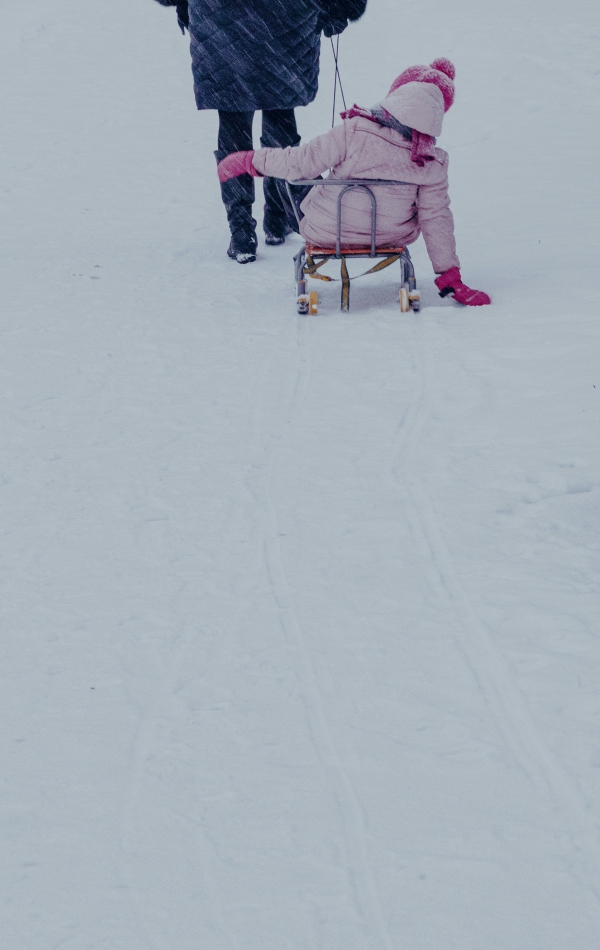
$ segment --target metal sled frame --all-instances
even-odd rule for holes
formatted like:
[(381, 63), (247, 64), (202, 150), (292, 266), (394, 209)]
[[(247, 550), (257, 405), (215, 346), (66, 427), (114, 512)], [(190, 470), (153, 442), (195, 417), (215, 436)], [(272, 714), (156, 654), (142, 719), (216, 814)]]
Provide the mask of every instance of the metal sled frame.
[[(359, 277), (380, 271), (399, 260), (401, 271), (400, 305), (402, 311), (418, 310), (420, 305), (413, 265), (407, 247), (376, 247), (377, 222), (377, 201), (373, 188), (384, 185), (406, 186), (407, 182), (377, 179), (330, 179), (296, 180), (286, 183), (287, 191), (299, 225), (301, 220), (300, 213), (291, 186), (327, 186), (340, 188), (337, 203), (337, 232), (335, 248), (318, 247), (307, 243), (294, 259), (297, 290), (297, 301), (298, 313), (317, 313), (317, 293), (306, 294), (306, 277), (330, 282), (335, 279), (317, 272), (328, 260), (335, 259), (341, 260), (341, 311), (349, 312), (351, 278), (348, 273), (347, 258), (380, 258), (379, 262)], [(361, 190), (369, 195), (371, 203), (371, 224), (370, 247), (342, 247), (342, 230), (343, 200), (347, 192)]]

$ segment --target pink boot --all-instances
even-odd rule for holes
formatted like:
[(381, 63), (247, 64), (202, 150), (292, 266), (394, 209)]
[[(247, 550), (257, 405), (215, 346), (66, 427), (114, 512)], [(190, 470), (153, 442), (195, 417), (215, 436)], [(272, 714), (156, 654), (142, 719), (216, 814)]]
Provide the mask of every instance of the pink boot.
[(440, 296), (444, 297), (451, 294), (458, 303), (467, 306), (479, 306), (486, 305), (491, 303), (491, 298), (484, 292), (471, 289), (462, 282), (460, 271), (456, 266), (446, 271), (434, 280), (440, 292)]

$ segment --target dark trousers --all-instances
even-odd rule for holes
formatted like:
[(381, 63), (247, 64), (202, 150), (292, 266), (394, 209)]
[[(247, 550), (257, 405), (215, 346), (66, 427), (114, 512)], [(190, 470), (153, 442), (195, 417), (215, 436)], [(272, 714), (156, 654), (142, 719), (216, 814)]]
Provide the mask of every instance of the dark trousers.
[[(252, 216), (252, 207), (255, 197), (254, 181), (252, 176), (245, 174), (221, 184), (222, 197), (226, 210), (231, 233), (240, 232), (245, 235), (255, 232), (256, 222)], [(253, 150), (252, 132), (253, 112), (228, 112), (219, 110), (219, 127), (217, 161), (221, 160), (233, 152)], [(291, 228), (297, 230), (296, 220), (289, 202), (283, 181), (266, 177), (263, 182), (265, 198), (264, 230), (275, 235), (283, 235)], [(262, 132), (260, 143), (262, 147), (285, 147), (298, 145), (300, 141), (293, 109), (279, 110), (262, 111)]]

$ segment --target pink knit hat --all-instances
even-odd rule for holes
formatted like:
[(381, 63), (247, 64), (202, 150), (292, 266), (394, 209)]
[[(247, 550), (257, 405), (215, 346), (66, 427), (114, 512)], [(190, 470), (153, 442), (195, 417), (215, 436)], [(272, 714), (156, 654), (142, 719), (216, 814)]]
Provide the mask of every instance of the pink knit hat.
[(440, 89), (444, 100), (444, 109), (446, 113), (453, 103), (455, 92), (454, 88), (455, 68), (451, 61), (446, 58), (437, 58), (429, 66), (419, 65), (411, 66), (398, 76), (392, 85), (388, 94), (392, 93), (401, 86), (413, 82), (419, 82), (432, 83)]
[[(393, 82), (387, 99), (380, 105), (402, 122), (413, 128), (411, 160), (421, 167), (435, 159), (435, 137), (441, 133), (443, 116), (453, 103), (455, 91), (454, 87), (455, 67), (447, 58), (438, 58), (429, 66), (417, 65), (408, 68)], [(405, 96), (397, 91), (402, 88), (407, 91)], [(426, 84), (431, 93), (426, 95), (426, 87), (420, 84)]]

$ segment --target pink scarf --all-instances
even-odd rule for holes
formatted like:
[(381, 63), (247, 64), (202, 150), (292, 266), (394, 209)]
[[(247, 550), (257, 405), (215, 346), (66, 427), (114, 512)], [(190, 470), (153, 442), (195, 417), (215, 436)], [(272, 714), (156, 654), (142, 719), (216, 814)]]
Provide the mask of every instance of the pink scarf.
[[(431, 136), (421, 133), (412, 128), (412, 136), (411, 161), (420, 167), (424, 167), (426, 163), (435, 160), (435, 155), (434, 149), (435, 139)], [(340, 114), (342, 119), (347, 119), (355, 117), (361, 117), (382, 125), (384, 124), (392, 128), (401, 124), (391, 116), (384, 110), (381, 110), (390, 122), (381, 122), (371, 111), (354, 104), (352, 108)]]

